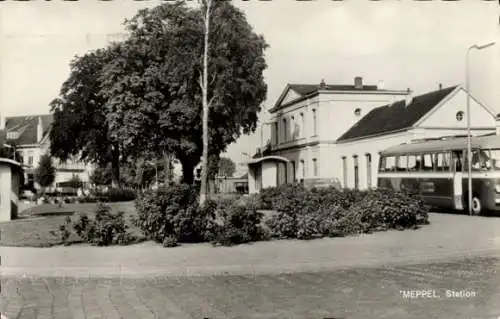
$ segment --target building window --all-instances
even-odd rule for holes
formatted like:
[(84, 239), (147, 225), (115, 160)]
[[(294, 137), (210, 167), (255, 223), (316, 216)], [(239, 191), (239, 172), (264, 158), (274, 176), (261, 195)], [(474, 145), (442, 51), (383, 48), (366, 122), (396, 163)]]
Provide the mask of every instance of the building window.
[(29, 151), (28, 154), (28, 165), (33, 165), (34, 163), (34, 156), (33, 151)]
[(291, 161), (291, 177), (292, 183), (296, 181), (296, 165), (295, 161)]
[(354, 112), (354, 113), (356, 116), (360, 116), (361, 114), (361, 109), (360, 108), (356, 108)]
[(305, 118), (303, 113), (300, 113), (300, 117), (301, 121), (300, 122), (299, 133), (299, 137), (303, 137), (305, 129)]
[(318, 162), (316, 158), (314, 158), (312, 159), (313, 165), (313, 174), (316, 178), (318, 175)]
[(296, 136), (296, 129), (295, 120), (294, 116), (291, 116), (290, 121), (290, 140), (295, 140)]
[(366, 154), (366, 163), (367, 181), (367, 188), (369, 188), (369, 190), (372, 186), (372, 163), (371, 154)]
[(460, 111), (456, 113), (456, 120), (458, 121), (462, 121), (464, 116), (464, 112), (462, 111)]
[(278, 144), (279, 142), (279, 123), (277, 122), (275, 122), (273, 123), (274, 127), (274, 138), (275, 144)]
[(359, 171), (358, 160), (358, 156), (356, 155), (353, 156), (354, 170), (354, 187), (357, 191), (359, 188)]
[(347, 188), (348, 177), (347, 172), (347, 161), (346, 157), (342, 157), (343, 176), (343, 187), (346, 188)]
[(281, 126), (283, 126), (282, 131), (283, 129), (283, 142), (287, 142), (287, 120), (284, 118), (282, 121), (283, 125)]
[(304, 160), (300, 160), (301, 172), (301, 178), (304, 179), (306, 177), (305, 164)]
[(314, 109), (312, 110), (313, 124), (313, 136), (316, 136), (317, 134), (317, 114), (316, 109)]

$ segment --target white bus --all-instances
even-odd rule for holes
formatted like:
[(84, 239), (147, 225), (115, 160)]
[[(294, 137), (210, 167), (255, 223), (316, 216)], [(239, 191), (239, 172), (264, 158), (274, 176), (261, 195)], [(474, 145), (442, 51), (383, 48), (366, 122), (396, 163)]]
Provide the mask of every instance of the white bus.
[[(468, 210), (468, 174), (467, 151), (467, 136), (457, 136), (438, 139), (428, 139), (400, 145), (389, 148), (380, 153), (378, 180), (378, 187), (406, 191), (419, 192), (427, 204), (434, 206), (459, 210)], [(474, 214), (478, 215), (488, 212), (500, 212), (500, 136), (494, 135), (485, 135), (471, 137), (472, 161), (472, 210)]]

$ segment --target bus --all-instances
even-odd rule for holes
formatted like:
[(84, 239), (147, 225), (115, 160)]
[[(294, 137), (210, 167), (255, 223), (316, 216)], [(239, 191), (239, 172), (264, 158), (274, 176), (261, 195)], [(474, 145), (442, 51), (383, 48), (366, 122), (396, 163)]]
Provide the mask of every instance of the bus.
[[(467, 136), (455, 136), (446, 138), (421, 140), (388, 148), (380, 153), (377, 187), (396, 190), (415, 192), (421, 195), (425, 203), (431, 206), (456, 210), (468, 211), (468, 179)], [(476, 215), (500, 211), (500, 136), (495, 135), (471, 136), (472, 164), (471, 178), (472, 182), (472, 212)]]

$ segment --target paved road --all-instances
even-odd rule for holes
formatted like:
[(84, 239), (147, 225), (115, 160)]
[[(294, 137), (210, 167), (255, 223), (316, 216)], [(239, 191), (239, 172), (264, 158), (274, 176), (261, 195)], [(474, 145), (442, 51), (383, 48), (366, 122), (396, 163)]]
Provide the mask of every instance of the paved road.
[[(147, 279), (117, 278), (6, 278), (2, 279), (2, 295), (0, 310), (10, 318), (37, 319), (95, 318), (117, 319), (122, 318), (222, 318), (393, 318), (497, 318), (500, 314), (500, 277), (497, 273), (500, 260), (493, 258), (476, 258), (460, 262), (369, 268), (286, 274), (175, 277), (161, 276)], [(417, 298), (415, 290), (433, 290), (427, 298)], [(463, 294), (452, 298), (448, 295), (452, 291)]]
[(417, 263), (428, 261), (449, 260), (466, 256), (500, 256), (500, 218), (486, 218), (456, 215), (432, 214), (431, 223), (416, 231), (393, 231), (353, 237), (326, 239), (307, 241), (283, 241), (263, 242), (232, 247), (212, 247), (208, 245), (187, 245), (171, 249), (148, 243), (126, 247), (89, 247), (83, 246), (43, 248), (24, 248), (0, 247), (2, 274), (7, 275), (78, 276), (136, 276), (140, 277), (162, 275), (208, 275), (230, 273), (246, 274), (327, 270), (349, 267)]
[[(213, 248), (206, 244), (167, 249), (149, 243), (128, 247), (61, 247), (37, 249), (0, 247), (2, 281), (0, 311), (12, 318), (62, 319), (67, 318), (257, 318), (318, 318), (331, 316), (338, 318), (498, 318), (500, 314), (500, 279), (496, 272), (500, 267), (500, 219), (432, 214), (431, 224), (417, 231), (389, 232), (356, 237), (303, 241), (278, 241), (231, 247)], [(410, 295), (420, 289), (436, 290), (433, 294), (441, 298), (421, 299), (405, 298), (401, 291)], [(446, 298), (446, 290), (468, 291), (470, 298)]]

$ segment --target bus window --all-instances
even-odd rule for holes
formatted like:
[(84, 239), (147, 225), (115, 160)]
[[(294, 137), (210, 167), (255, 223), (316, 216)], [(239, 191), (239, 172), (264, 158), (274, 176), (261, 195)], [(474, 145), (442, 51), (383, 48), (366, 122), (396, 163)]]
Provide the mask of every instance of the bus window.
[(385, 156), (381, 156), (380, 158), (379, 167), (379, 172), (384, 172), (385, 170), (386, 162), (386, 158)]
[(423, 166), (423, 156), (421, 155), (416, 155), (416, 169), (417, 171), (421, 171)]
[(416, 157), (415, 155), (409, 155), (408, 158), (408, 171), (415, 171), (417, 170), (417, 166)]
[(433, 159), (431, 154), (424, 154), (423, 157), (423, 166), (422, 170), (425, 171), (432, 171), (434, 170)]
[(395, 169), (395, 167), (396, 161), (394, 156), (390, 156), (386, 158), (386, 162), (385, 169), (386, 172), (394, 171)]
[(490, 162), (490, 158), (487, 150), (473, 150), (472, 153), (472, 170), (479, 171), (489, 170), (491, 166)]
[(403, 156), (398, 156), (397, 158), (396, 171), (406, 171), (407, 169), (407, 156), (405, 155), (401, 155)]
[(437, 164), (436, 171), (449, 171), (450, 167), (450, 154), (448, 153), (438, 153), (437, 156)]
[(491, 160), (491, 164), (494, 170), (500, 170), (500, 150), (496, 149), (498, 150), (491, 150), (490, 153)]
[(455, 172), (462, 172), (463, 164), (461, 163), (465, 162), (463, 160), (463, 151), (453, 151), (452, 153), (453, 159), (452, 163), (453, 163), (455, 168)]

